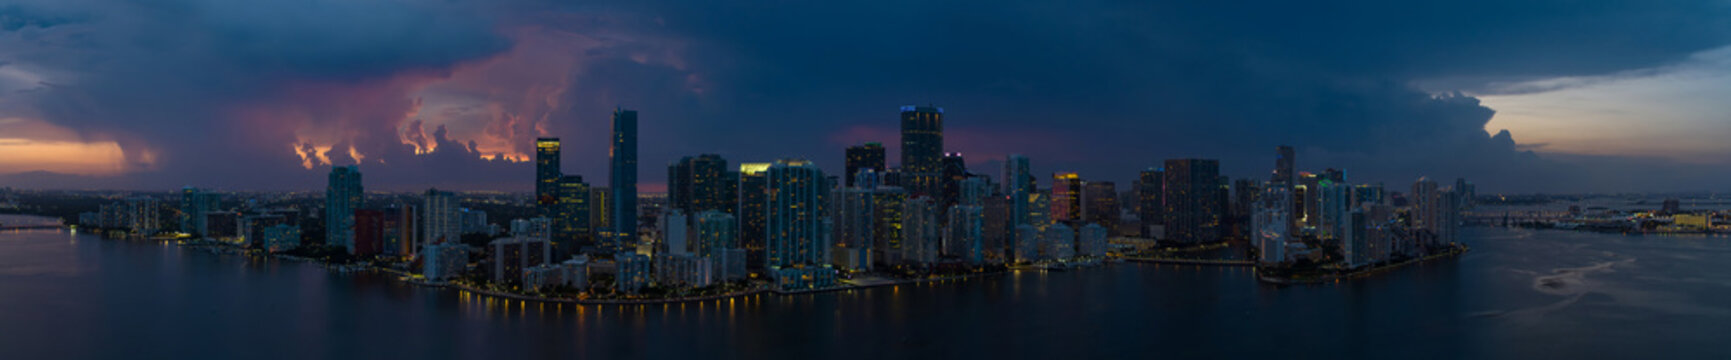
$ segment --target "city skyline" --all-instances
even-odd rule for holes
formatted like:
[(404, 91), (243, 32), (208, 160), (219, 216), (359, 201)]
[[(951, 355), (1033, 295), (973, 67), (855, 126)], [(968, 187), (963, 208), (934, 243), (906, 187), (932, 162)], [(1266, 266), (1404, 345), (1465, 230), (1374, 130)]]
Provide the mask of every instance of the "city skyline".
[[(1270, 4), (1251, 11), (1224, 5), (1093, 2), (1063, 5), (1014, 3), (988, 9), (942, 4), (732, 6), (670, 3), (576, 7), (541, 2), (487, 3), (195, 3), (176, 9), (95, 1), (25, 1), (1, 11), (11, 20), (0, 34), (0, 186), (73, 188), (172, 189), (187, 185), (234, 190), (313, 190), (330, 167), (359, 162), (376, 189), (406, 191), (429, 185), (447, 189), (528, 191), (516, 175), (531, 171), (535, 137), (564, 138), (566, 172), (600, 179), (607, 166), (608, 110), (620, 106), (642, 111), (640, 179), (657, 179), (661, 164), (708, 152), (745, 162), (804, 157), (832, 175), (843, 173), (842, 149), (868, 142), (898, 144), (895, 106), (946, 107), (944, 151), (966, 153), (970, 168), (995, 168), (1011, 152), (1034, 159), (1037, 179), (1062, 171), (1128, 185), (1140, 170), (1169, 158), (1218, 158), (1223, 176), (1262, 176), (1267, 147), (1294, 144), (1301, 169), (1351, 168), (1356, 179), (1397, 185), (1420, 177), (1477, 179), (1484, 193), (1726, 190), (1726, 130), (1713, 107), (1722, 91), (1727, 30), (1711, 26), (1727, 9), (1711, 3), (1618, 4), (1583, 8), (1564, 3), (1343, 6), (1336, 4)], [(169, 52), (127, 37), (161, 28), (190, 38)], [(886, 159), (902, 159), (900, 146), (888, 146)], [(645, 192), (660, 192), (661, 181), (643, 181)]]

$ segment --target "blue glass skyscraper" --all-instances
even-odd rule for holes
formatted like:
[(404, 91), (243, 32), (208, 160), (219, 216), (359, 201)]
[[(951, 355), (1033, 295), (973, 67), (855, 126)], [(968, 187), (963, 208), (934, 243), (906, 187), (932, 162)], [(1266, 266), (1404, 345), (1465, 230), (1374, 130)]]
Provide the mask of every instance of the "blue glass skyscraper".
[(350, 166), (334, 167), (328, 177), (327, 193), (325, 208), (326, 234), (326, 244), (332, 246), (342, 246), (350, 253), (354, 253), (354, 211), (362, 206), (364, 195), (362, 187), (362, 176), (357, 166)]
[(612, 136), (612, 144), (610, 150), (610, 188), (612, 195), (608, 200), (612, 202), (612, 238), (608, 249), (617, 252), (635, 251), (637, 223), (637, 111), (619, 108), (613, 113)]

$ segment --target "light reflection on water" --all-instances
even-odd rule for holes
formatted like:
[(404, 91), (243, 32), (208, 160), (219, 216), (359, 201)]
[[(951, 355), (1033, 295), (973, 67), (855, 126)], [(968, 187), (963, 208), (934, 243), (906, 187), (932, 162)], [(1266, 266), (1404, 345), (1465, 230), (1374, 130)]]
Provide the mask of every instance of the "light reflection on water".
[[(793, 296), (761, 295), (687, 303), (647, 305), (584, 305), (500, 299), (467, 292), (410, 286), (383, 274), (334, 274), (315, 265), (282, 261), (256, 261), (141, 240), (105, 240), (51, 230), (0, 232), (0, 309), (43, 309), (39, 311), (0, 311), (0, 347), (28, 358), (112, 358), (138, 355), (240, 357), (261, 352), (301, 358), (506, 357), (695, 357), (709, 355), (800, 357), (1141, 357), (1152, 347), (1171, 357), (1271, 357), (1293, 348), (1348, 358), (1375, 358), (1390, 354), (1451, 358), (1682, 356), (1727, 358), (1715, 335), (1731, 331), (1731, 252), (1723, 238), (1664, 237), (1474, 228), (1467, 232), (1476, 251), (1458, 259), (1420, 265), (1365, 280), (1313, 286), (1273, 286), (1254, 282), (1250, 268), (1123, 264), (1065, 272), (1015, 271), (1003, 276)], [(173, 345), (188, 337), (226, 346)]]

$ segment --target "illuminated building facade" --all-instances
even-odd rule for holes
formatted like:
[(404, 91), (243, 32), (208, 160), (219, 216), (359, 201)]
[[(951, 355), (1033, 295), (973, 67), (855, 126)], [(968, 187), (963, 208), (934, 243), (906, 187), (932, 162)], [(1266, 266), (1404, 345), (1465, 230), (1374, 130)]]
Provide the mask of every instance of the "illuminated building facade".
[(871, 170), (881, 174), (887, 171), (885, 160), (885, 148), (879, 142), (868, 142), (861, 145), (848, 147), (845, 152), (845, 169), (844, 180), (847, 187), (859, 186), (855, 183), (855, 178), (861, 170)]
[(552, 217), (557, 211), (559, 185), (562, 176), (561, 167), (561, 141), (557, 138), (545, 138), (537, 138), (535, 143), (536, 149), (535, 167), (536, 171), (535, 202), (538, 216)]
[(325, 206), (326, 236), (326, 245), (344, 247), (351, 254), (355, 252), (354, 241), (354, 212), (361, 207), (364, 200), (364, 193), (362, 187), (362, 176), (357, 166), (348, 166), (334, 167), (328, 176)]
[(1217, 160), (1195, 159), (1176, 159), (1165, 161), (1165, 207), (1164, 222), (1166, 239), (1179, 243), (1197, 243), (1221, 240), (1220, 228), (1222, 211), (1221, 198), (1218, 193), (1220, 185)]
[(638, 114), (635, 110), (616, 109), (613, 114), (612, 143), (610, 150), (610, 188), (612, 192), (610, 197), (612, 217), (609, 223), (611, 235), (603, 246), (607, 252), (626, 252), (635, 250), (638, 240), (637, 231), (638, 223), (637, 170), (637, 131)]
[(1116, 228), (1120, 220), (1121, 211), (1119, 206), (1117, 189), (1115, 183), (1107, 181), (1089, 181), (1084, 184), (1082, 195), (1082, 221), (1087, 223), (1098, 224), (1109, 231)]
[(1081, 220), (1083, 181), (1076, 172), (1060, 172), (1054, 173), (1050, 199), (1050, 215), (1053, 222), (1072, 222)]
[(941, 190), (942, 158), (944, 145), (943, 140), (943, 109), (930, 106), (910, 106), (901, 107), (901, 138), (902, 144), (901, 163), (902, 177), (900, 185), (914, 195), (937, 196)]

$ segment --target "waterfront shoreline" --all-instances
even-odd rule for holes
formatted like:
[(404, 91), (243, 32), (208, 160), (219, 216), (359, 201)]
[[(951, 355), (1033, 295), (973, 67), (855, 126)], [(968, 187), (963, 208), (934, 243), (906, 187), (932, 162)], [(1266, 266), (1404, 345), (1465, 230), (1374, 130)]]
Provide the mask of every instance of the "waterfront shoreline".
[(1396, 263), (1343, 273), (1337, 273), (1310, 279), (1301, 279), (1286, 277), (1276, 277), (1260, 274), (1260, 267), (1256, 276), (1259, 282), (1281, 285), (1304, 285), (1337, 282), (1343, 280), (1353, 280), (1367, 277), (1416, 264), (1463, 255), (1471, 250), (1470, 246), (1458, 245), (1451, 250), (1441, 253), (1429, 255)]

